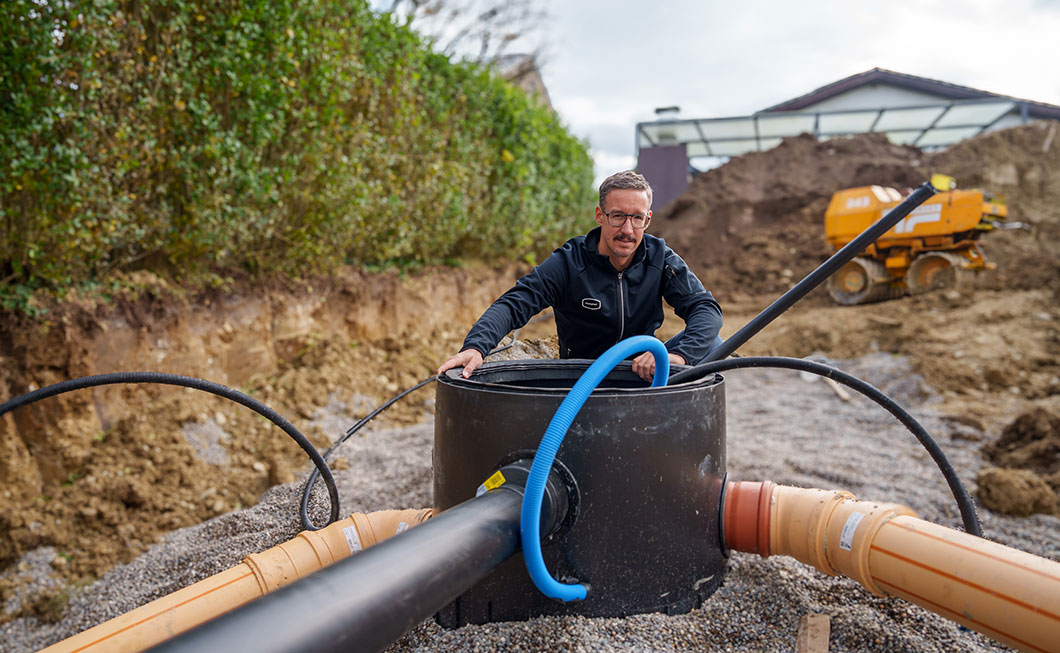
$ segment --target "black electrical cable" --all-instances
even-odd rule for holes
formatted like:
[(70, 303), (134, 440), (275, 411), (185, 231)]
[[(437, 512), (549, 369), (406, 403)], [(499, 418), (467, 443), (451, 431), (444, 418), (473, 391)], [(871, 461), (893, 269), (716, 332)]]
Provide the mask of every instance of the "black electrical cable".
[(485, 358), (492, 355), (505, 351), (512, 348), (517, 340), (518, 335), (522, 328), (517, 329), (511, 333), (511, 341), (506, 345), (502, 347), (499, 347), (491, 351)]
[[(323, 458), (326, 462), (336, 449), (382, 412), (401, 399), (437, 379), (437, 376), (432, 376), (421, 381), (388, 400), (349, 428), (341, 438), (330, 446), (323, 454)], [(308, 530), (320, 530), (311, 524), (308, 515), (308, 506), (312, 489), (320, 476), (320, 472), (314, 468), (304, 488), (300, 508), (300, 518)], [(522, 327), (511, 333), (512, 342), (502, 347), (497, 348), (488, 353), (485, 358), (507, 350), (513, 346)], [(532, 322), (542, 316), (537, 316)]]
[[(421, 381), (385, 402), (348, 429), (344, 435), (327, 449), (323, 455), (325, 462), (335, 450), (375, 417), (393, 404), (409, 394), (435, 380), (437, 376), (432, 376)], [(313, 486), (321, 473), (318, 469), (314, 469), (307, 481), (303, 491), (300, 509), (301, 519), (307, 530), (320, 530), (311, 524), (308, 515), (308, 504)]]
[(809, 360), (784, 357), (741, 357), (708, 362), (683, 371), (671, 377), (670, 385), (702, 378), (708, 374), (739, 368), (766, 367), (782, 368), (808, 372), (832, 379), (857, 391), (874, 401), (894, 416), (914, 434), (940, 469), (957, 503), (966, 532), (982, 537), (981, 526), (972, 501), (952, 466), (941, 449), (920, 423), (892, 399), (870, 384), (836, 368)]
[(496, 348), (489, 352), (484, 358), (497, 354), (512, 348), (517, 340), (519, 334), (524, 327), (539, 321), (551, 319), (554, 317), (553, 313), (542, 313), (532, 318), (522, 327), (520, 327), (511, 332), (511, 341), (505, 346)]
[[(324, 459), (306, 437), (287, 420), (263, 403), (243, 393), (219, 384), (201, 379), (167, 373), (137, 371), (102, 374), (63, 381), (16, 397), (0, 405), (0, 417), (10, 411), (49, 397), (75, 390), (111, 384), (138, 383), (153, 383), (186, 387), (211, 393), (241, 404), (268, 419), (287, 433), (307, 454), (315, 465), (314, 474), (323, 476), (330, 498), (330, 523), (337, 521), (340, 512), (338, 493), (334, 478)], [(303, 516), (303, 526), (313, 529), (313, 525)]]

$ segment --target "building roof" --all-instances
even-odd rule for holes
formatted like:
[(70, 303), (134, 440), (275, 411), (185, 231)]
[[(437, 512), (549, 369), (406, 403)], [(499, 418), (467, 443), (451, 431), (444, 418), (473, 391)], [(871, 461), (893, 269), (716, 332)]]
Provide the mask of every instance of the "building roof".
[(500, 76), (530, 95), (535, 97), (540, 105), (551, 108), (551, 100), (538, 66), (536, 55), (532, 54), (505, 54), (496, 58), (491, 64)]
[(536, 61), (534, 56), (529, 54), (524, 53), (506, 54), (497, 57), (491, 63), (503, 77), (520, 73), (526, 67), (536, 68)]
[(887, 85), (909, 90), (932, 94), (948, 100), (1001, 99), (1017, 100), (1025, 104), (1030, 118), (1044, 118), (1060, 120), (1060, 106), (1001, 95), (964, 86), (884, 69), (877, 67), (865, 72), (859, 73), (821, 87), (809, 93), (764, 109), (762, 113), (802, 110), (857, 88), (868, 85)]

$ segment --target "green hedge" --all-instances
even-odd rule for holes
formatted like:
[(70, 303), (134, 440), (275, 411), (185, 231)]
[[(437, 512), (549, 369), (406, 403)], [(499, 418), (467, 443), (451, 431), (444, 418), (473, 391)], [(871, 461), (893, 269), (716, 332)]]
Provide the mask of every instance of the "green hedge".
[(572, 137), (552, 113), (484, 69), (433, 54), (413, 32), (370, 10), (365, 1), (100, 0), (68, 3), (9, 0), (0, 3), (0, 282), (62, 285), (136, 267), (195, 272), (227, 267), (287, 273), (324, 272), (342, 263), (365, 265), (397, 260), (430, 262), (460, 256), (519, 258), (541, 256), (584, 224), (594, 201), (591, 161), (585, 144)]

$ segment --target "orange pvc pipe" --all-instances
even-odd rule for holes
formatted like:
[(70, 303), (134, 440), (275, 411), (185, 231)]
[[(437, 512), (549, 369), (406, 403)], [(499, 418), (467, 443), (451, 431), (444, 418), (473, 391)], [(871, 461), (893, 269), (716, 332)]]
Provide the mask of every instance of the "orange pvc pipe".
[(898, 517), (886, 523), (871, 543), (868, 563), (874, 583), (884, 592), (910, 601), (1013, 647), (1028, 651), (1060, 651), (1060, 564), (990, 541), (914, 518)]
[(303, 531), (291, 540), (260, 553), (248, 555), (241, 564), (149, 603), (44, 649), (48, 653), (91, 651), (122, 652), (144, 650), (340, 560), (420, 523), (433, 516), (432, 509), (379, 511), (367, 514), (357, 513), (317, 531)]
[(727, 548), (749, 553), (757, 553), (765, 557), (770, 556), (769, 537), (769, 519), (774, 483), (770, 481), (762, 482), (729, 482), (726, 489), (725, 504), (722, 516)]
[[(1060, 563), (919, 519), (909, 508), (899, 505), (856, 500), (851, 493), (777, 486), (767, 483), (729, 483), (724, 509), (726, 543), (729, 548), (763, 555), (788, 555), (831, 575), (843, 574), (855, 580), (875, 594), (900, 597), (1006, 644), (1025, 651), (1060, 651)], [(728, 511), (742, 503), (742, 513), (730, 524)], [(758, 545), (764, 530), (768, 530), (769, 546), (765, 551)], [(758, 507), (767, 506), (768, 517), (764, 517), (765, 510), (750, 511), (746, 507), (752, 503)], [(770, 494), (768, 503), (761, 497)]]

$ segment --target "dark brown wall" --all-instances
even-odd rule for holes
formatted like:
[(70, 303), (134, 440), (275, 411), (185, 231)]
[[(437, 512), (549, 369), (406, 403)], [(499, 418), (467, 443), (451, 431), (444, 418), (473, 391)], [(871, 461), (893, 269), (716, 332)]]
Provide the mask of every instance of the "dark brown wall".
[(653, 191), (653, 211), (658, 211), (682, 194), (688, 186), (690, 180), (687, 154), (685, 144), (640, 148), (638, 159), (638, 170), (651, 184)]

